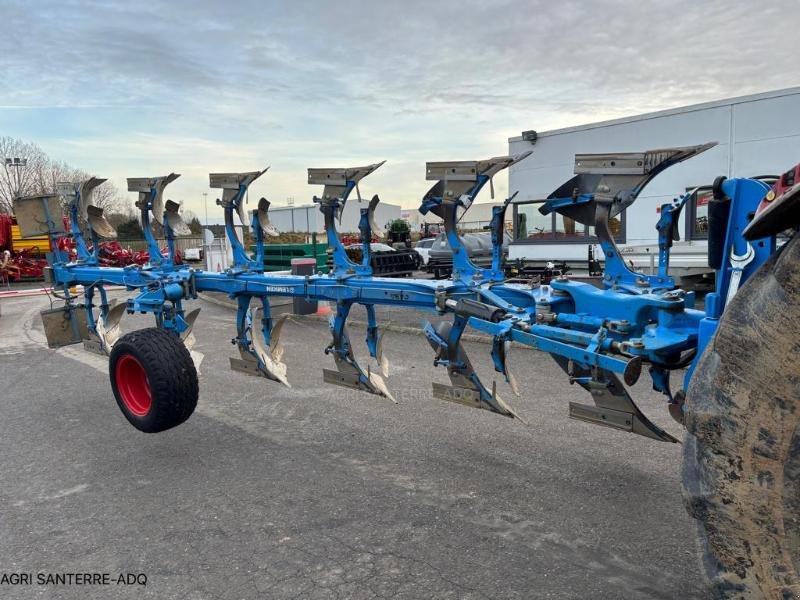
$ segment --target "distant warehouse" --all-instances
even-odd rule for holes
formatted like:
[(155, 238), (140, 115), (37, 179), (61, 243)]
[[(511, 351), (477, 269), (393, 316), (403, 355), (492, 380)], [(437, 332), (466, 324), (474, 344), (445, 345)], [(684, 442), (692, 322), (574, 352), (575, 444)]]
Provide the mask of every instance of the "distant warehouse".
[(706, 265), (707, 233), (707, 205), (710, 187), (715, 177), (764, 177), (777, 176), (800, 161), (800, 91), (800, 87), (706, 103), (619, 119), (544, 132), (532, 132), (509, 139), (509, 154), (533, 150), (530, 157), (510, 168), (508, 189), (519, 192), (513, 208), (514, 240), (509, 248), (509, 258), (539, 264), (549, 261), (566, 261), (578, 272), (584, 267), (589, 245), (596, 243), (592, 230), (556, 214), (542, 216), (537, 209), (545, 198), (573, 175), (574, 154), (632, 152), (717, 141), (718, 145), (697, 157), (670, 168), (653, 180), (636, 202), (612, 222), (621, 252), (639, 268), (648, 269), (658, 252), (655, 226), (660, 205), (690, 190), (703, 186), (681, 217), (679, 230), (682, 239), (673, 246), (673, 271), (680, 276), (700, 276), (711, 271)]
[[(321, 212), (318, 204), (309, 203), (304, 205), (292, 206), (283, 206), (273, 205), (270, 209), (269, 213), (271, 221), (279, 231), (284, 232), (321, 233), (325, 231), (324, 222), (324, 216)], [(346, 203), (342, 216), (341, 223), (337, 223), (337, 230), (343, 233), (355, 233), (359, 231), (360, 211), (368, 208), (369, 199), (350, 198)], [(375, 209), (375, 222), (381, 227), (385, 227), (394, 220), (400, 218), (401, 208), (397, 205), (381, 202)]]

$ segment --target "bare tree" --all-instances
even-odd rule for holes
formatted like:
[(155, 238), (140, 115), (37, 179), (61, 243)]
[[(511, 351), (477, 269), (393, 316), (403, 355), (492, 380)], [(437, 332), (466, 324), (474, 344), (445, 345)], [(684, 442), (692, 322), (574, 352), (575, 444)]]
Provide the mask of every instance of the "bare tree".
[[(38, 145), (8, 136), (0, 136), (0, 201), (0, 213), (11, 213), (13, 198), (20, 196), (49, 193), (54, 193), (58, 182), (75, 182), (87, 179), (91, 176), (84, 171), (72, 167), (66, 163), (52, 160)], [(108, 211), (122, 208), (125, 204), (116, 186), (110, 180), (95, 188), (92, 203)], [(25, 165), (6, 164), (6, 158), (16, 158), (25, 159)]]
[(187, 225), (193, 235), (202, 235), (202, 225), (198, 217), (193, 211), (189, 210), (183, 210), (182, 216), (183, 220)]
[[(21, 195), (27, 195), (35, 193), (36, 187), (35, 180), (38, 173), (43, 171), (50, 158), (35, 144), (25, 142), (21, 140), (5, 136), (0, 136), (0, 185), (0, 212), (11, 213), (12, 199)], [(24, 165), (17, 162), (8, 165), (7, 159), (23, 159)]]

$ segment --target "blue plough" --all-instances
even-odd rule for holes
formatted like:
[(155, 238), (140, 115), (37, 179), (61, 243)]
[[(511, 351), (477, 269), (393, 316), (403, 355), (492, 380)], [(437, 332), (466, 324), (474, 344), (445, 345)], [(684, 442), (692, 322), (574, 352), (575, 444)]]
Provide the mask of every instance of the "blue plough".
[[(71, 236), (76, 244), (76, 259), (55, 250), (50, 271), (56, 288), (63, 291), (64, 307), (43, 313), (49, 340), (53, 345), (82, 342), (88, 349), (112, 356), (112, 386), (129, 421), (146, 432), (147, 410), (162, 397), (158, 389), (135, 390), (135, 386), (155, 386), (155, 378), (137, 377), (134, 366), (114, 354), (118, 346), (135, 355), (134, 337), (123, 345), (118, 323), (125, 313), (153, 313), (157, 327), (188, 346), (199, 309), (186, 313), (185, 304), (203, 291), (224, 292), (237, 301), (235, 344), (240, 357), (231, 359), (231, 368), (290, 386), (280, 340), (285, 320), (271, 316), (269, 296), (295, 297), (337, 304), (330, 322), (332, 341), (324, 351), (332, 356), (335, 369), (323, 369), (324, 381), (393, 399), (386, 381), (389, 369), (375, 312), (375, 305), (413, 307), (451, 318), (424, 323), (424, 332), (435, 353), (435, 364), (446, 368), (451, 385), (433, 383), (434, 397), (512, 417), (519, 416), (498, 394), (495, 382), (488, 387), (477, 375), (460, 341), (467, 327), (490, 335), (493, 366), (517, 395), (520, 388), (506, 361), (512, 341), (550, 354), (572, 382), (589, 391), (593, 404), (569, 403), (570, 417), (669, 442), (678, 441), (643, 415), (627, 391), (646, 365), (654, 388), (664, 394), (672, 415), (680, 421), (684, 393), (700, 354), (714, 334), (722, 312), (741, 284), (776, 250), (775, 236), (747, 242), (741, 233), (770, 186), (758, 179), (720, 179), (714, 185), (714, 199), (726, 204), (717, 251), (722, 253), (715, 291), (706, 297), (704, 310), (695, 309), (695, 294), (678, 289), (669, 272), (670, 251), (681, 211), (692, 196), (691, 191), (662, 206), (658, 223), (659, 256), (657, 273), (645, 274), (628, 268), (615, 243), (608, 221), (633, 203), (647, 184), (660, 172), (713, 146), (709, 144), (636, 153), (575, 156), (575, 176), (553, 193), (539, 210), (544, 214), (555, 212), (593, 229), (605, 263), (601, 287), (562, 276), (546, 284), (505, 282), (501, 263), (505, 214), (514, 194), (494, 209), (490, 228), (495, 251), (490, 268), (473, 265), (458, 234), (457, 222), (491, 178), (530, 153), (472, 161), (427, 163), (426, 178), (435, 182), (422, 200), (420, 211), (441, 217), (454, 258), (451, 281), (389, 279), (372, 276), (369, 241), (378, 231), (374, 218), (377, 195), (361, 210), (362, 262), (350, 261), (335, 229), (347, 200), (360, 182), (384, 163), (353, 168), (308, 169), (308, 184), (324, 186), (321, 196), (313, 198), (324, 216), (333, 262), (331, 273), (306, 276), (264, 273), (263, 260), (265, 239), (278, 234), (268, 218), (269, 202), (263, 198), (249, 215), (244, 207), (248, 186), (267, 171), (210, 174), (210, 187), (218, 189), (234, 265), (224, 272), (208, 272), (173, 262), (175, 236), (186, 232), (175, 202), (163, 201), (164, 188), (179, 175), (128, 179), (128, 191), (138, 192), (137, 205), (151, 258), (149, 264), (115, 269), (98, 266), (98, 240), (116, 236), (100, 210), (91, 203), (92, 189), (103, 180), (96, 179), (60, 186), (59, 193), (67, 201)], [(52, 196), (18, 199), (18, 215), (31, 231), (48, 232), (53, 240), (64, 234), (52, 212)], [(364, 305), (368, 317), (366, 344), (377, 366), (364, 369), (355, 359), (346, 321), (354, 303)], [(236, 234), (234, 214), (255, 236), (256, 255), (249, 256)], [(124, 286), (131, 294), (124, 303), (109, 303), (105, 286)], [(170, 251), (162, 257), (153, 231), (154, 221), (162, 227)], [(673, 390), (669, 373), (686, 368), (681, 388)], [(187, 398), (175, 400), (193, 408), (197, 400), (196, 381)], [(183, 412), (157, 430), (176, 425), (189, 415)], [(69, 289), (83, 285), (82, 307)], [(57, 326), (47, 322), (57, 315)]]

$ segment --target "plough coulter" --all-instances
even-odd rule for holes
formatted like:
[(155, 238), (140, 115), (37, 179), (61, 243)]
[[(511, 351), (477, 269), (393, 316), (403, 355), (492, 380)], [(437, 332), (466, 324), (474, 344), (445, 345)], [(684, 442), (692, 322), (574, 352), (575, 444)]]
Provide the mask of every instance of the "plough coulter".
[[(678, 219), (693, 190), (661, 205), (658, 223), (659, 253), (657, 273), (632, 271), (618, 252), (608, 221), (632, 204), (657, 174), (712, 147), (714, 143), (633, 153), (576, 155), (574, 176), (551, 194), (540, 210), (544, 215), (554, 212), (592, 229), (604, 259), (602, 288), (561, 275), (548, 284), (504, 282), (501, 251), (506, 210), (514, 195), (494, 209), (490, 228), (495, 251), (490, 268), (472, 264), (458, 236), (457, 223), (492, 177), (529, 154), (468, 161), (427, 163), (425, 177), (433, 183), (418, 210), (441, 217), (453, 257), (452, 279), (443, 281), (373, 277), (370, 265), (370, 240), (381, 233), (373, 218), (378, 195), (361, 212), (362, 261), (351, 262), (337, 232), (337, 219), (361, 180), (383, 165), (308, 169), (308, 183), (322, 188), (314, 199), (324, 217), (334, 265), (330, 273), (305, 276), (264, 273), (264, 240), (278, 234), (269, 219), (269, 202), (262, 198), (250, 213), (244, 204), (248, 187), (267, 170), (209, 175), (210, 188), (218, 189), (234, 265), (225, 272), (207, 272), (174, 262), (174, 238), (186, 231), (176, 203), (164, 199), (164, 190), (178, 175), (128, 179), (128, 191), (135, 192), (151, 259), (148, 264), (115, 268), (101, 267), (95, 248), (116, 234), (92, 200), (92, 190), (101, 180), (94, 178), (61, 186), (58, 193), (69, 201), (69, 228), (64, 233), (57, 195), (17, 199), (17, 219), (31, 235), (72, 236), (78, 258), (56, 251), (50, 272), (57, 288), (63, 290), (64, 306), (42, 312), (49, 343), (54, 346), (75, 343), (109, 356), (111, 386), (123, 415), (140, 431), (157, 432), (179, 425), (192, 414), (198, 399), (197, 375), (188, 351), (199, 310), (187, 306), (202, 291), (224, 292), (237, 302), (235, 345), (239, 354), (229, 360), (232, 369), (290, 387), (280, 339), (287, 322), (270, 314), (269, 296), (297, 297), (336, 304), (330, 323), (331, 368), (323, 369), (323, 381), (393, 400), (375, 305), (423, 308), (440, 317), (422, 325), (436, 365), (445, 368), (450, 384), (432, 383), (433, 397), (517, 419), (518, 414), (492, 384), (480, 380), (460, 340), (467, 327), (490, 336), (493, 367), (516, 395), (520, 391), (506, 361), (512, 341), (552, 355), (568, 381), (586, 390), (587, 401), (569, 403), (569, 417), (665, 442), (679, 441), (644, 415), (628, 391), (646, 368), (654, 389), (662, 393), (670, 415), (689, 429), (685, 473), (689, 509), (707, 525), (706, 547), (713, 560), (708, 563), (719, 590), (765, 585), (797, 593), (797, 570), (785, 541), (799, 536), (763, 525), (763, 511), (744, 516), (729, 500), (753, 492), (741, 480), (769, 471), (752, 457), (761, 443), (781, 468), (795, 459), (793, 476), (800, 490), (800, 444), (793, 436), (800, 379), (796, 342), (800, 324), (797, 235), (777, 250), (776, 235), (800, 224), (798, 168), (785, 174), (773, 187), (758, 179), (716, 179), (709, 211), (709, 265), (717, 270), (716, 289), (697, 310), (694, 292), (679, 290), (669, 272), (670, 248), (678, 236)], [(354, 303), (365, 306), (367, 317), (366, 344), (374, 366), (357, 363), (346, 321)], [(119, 321), (125, 313), (152, 313), (156, 327), (120, 335)], [(249, 256), (236, 234), (235, 219), (253, 231), (256, 251)], [(162, 256), (150, 226), (154, 220), (162, 225), (170, 252)], [(109, 302), (106, 285), (125, 286), (131, 294), (124, 303)], [(776, 491), (758, 498), (777, 511), (784, 495)], [(773, 286), (772, 295), (744, 284), (753, 278)], [(83, 298), (69, 293), (76, 284), (83, 284)], [(746, 380), (755, 369), (760, 390)], [(775, 414), (783, 409), (786, 418), (779, 427)], [(759, 397), (763, 405), (754, 408), (750, 399)], [(673, 371), (680, 371), (677, 384), (670, 380)], [(737, 335), (754, 346), (739, 346)], [(741, 532), (745, 520), (753, 527)]]

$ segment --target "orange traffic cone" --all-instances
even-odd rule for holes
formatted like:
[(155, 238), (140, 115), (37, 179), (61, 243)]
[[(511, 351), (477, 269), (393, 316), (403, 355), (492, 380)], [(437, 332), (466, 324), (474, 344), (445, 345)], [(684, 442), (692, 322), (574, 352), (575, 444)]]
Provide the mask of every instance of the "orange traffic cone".
[(318, 301), (318, 306), (317, 311), (314, 313), (319, 316), (329, 316), (332, 312), (328, 301)]

